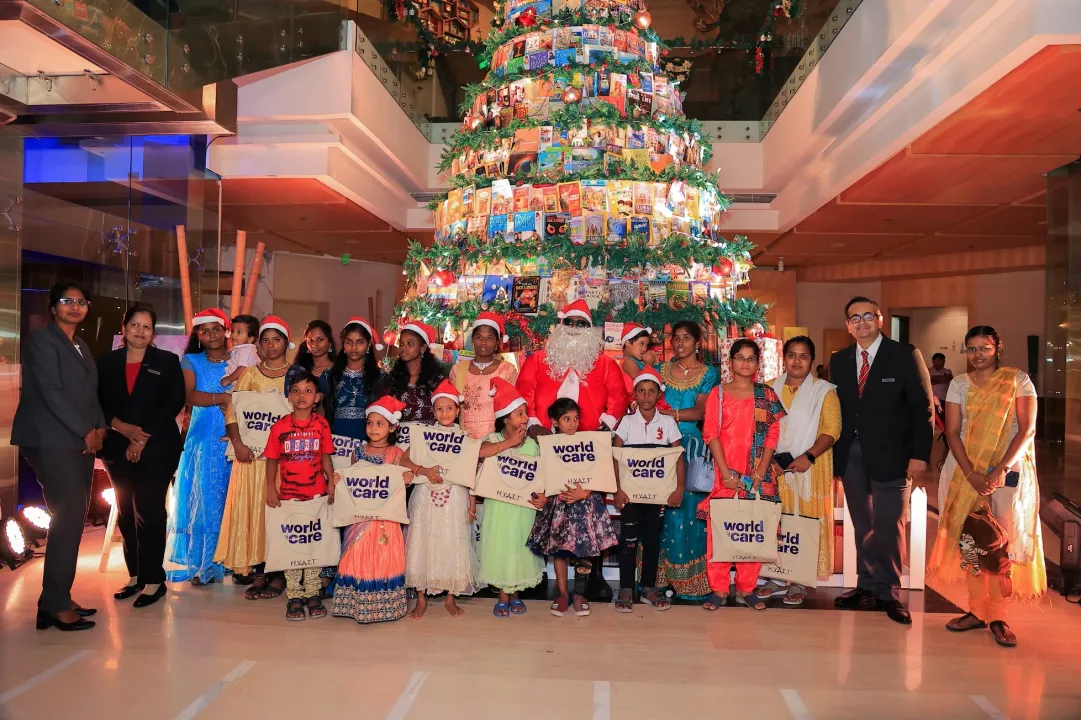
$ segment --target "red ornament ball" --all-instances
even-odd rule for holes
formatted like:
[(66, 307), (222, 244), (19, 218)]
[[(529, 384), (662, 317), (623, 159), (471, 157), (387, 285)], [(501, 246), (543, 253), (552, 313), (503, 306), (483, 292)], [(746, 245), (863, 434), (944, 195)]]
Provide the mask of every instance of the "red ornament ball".
[(536, 11), (532, 6), (515, 18), (515, 23), (520, 27), (533, 27), (537, 25), (537, 16)]
[(734, 268), (732, 261), (727, 258), (721, 258), (716, 265), (712, 266), (713, 273), (721, 277), (729, 277)]
[(582, 95), (580, 89), (570, 86), (565, 89), (562, 94), (562, 99), (563, 103), (568, 105), (580, 102)]
[(433, 279), (436, 285), (440, 287), (446, 287), (453, 284), (456, 280), (455, 274), (447, 270), (440, 269), (433, 273)]
[(397, 334), (392, 330), (386, 330), (382, 336), (383, 344), (388, 347), (394, 346), (397, 338)]
[(744, 330), (744, 336), (749, 339), (756, 339), (761, 338), (764, 334), (764, 327), (759, 323), (755, 323)]
[(641, 10), (634, 15), (633, 20), (634, 24), (638, 29), (645, 30), (650, 27), (652, 18), (650, 13), (645, 10)]

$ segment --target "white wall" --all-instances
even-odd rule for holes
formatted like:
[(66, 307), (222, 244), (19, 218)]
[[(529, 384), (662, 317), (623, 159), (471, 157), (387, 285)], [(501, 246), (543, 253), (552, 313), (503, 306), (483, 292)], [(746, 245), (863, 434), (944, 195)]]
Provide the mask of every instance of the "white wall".
[[(969, 310), (970, 326), (981, 325), (991, 325), (997, 330), (1003, 343), (1005, 363), (1029, 372), (1027, 353), (1027, 336), (1036, 335), (1045, 340), (1046, 305), (1045, 290), (1046, 275), (1044, 270), (1034, 270), (999, 274), (977, 275), (971, 279)], [(1042, 376), (1037, 374), (1037, 389), (1042, 393)]]
[(380, 333), (390, 319), (393, 308), (397, 301), (398, 285), (402, 266), (360, 261), (353, 261), (343, 267), (340, 258), (283, 253), (276, 253), (274, 267), (274, 296), (277, 301), (328, 302), (330, 307), (329, 323), (337, 334), (352, 315), (368, 316), (368, 298), (375, 299), (377, 290), (382, 294), (381, 317), (368, 317)]
[(920, 351), (928, 368), (933, 354), (940, 352), (946, 356), (946, 367), (950, 369), (955, 376), (965, 372), (967, 368), (967, 361), (964, 350), (964, 336), (970, 326), (968, 308), (960, 306), (937, 308), (890, 308), (893, 315), (904, 315), (909, 317), (909, 342)]

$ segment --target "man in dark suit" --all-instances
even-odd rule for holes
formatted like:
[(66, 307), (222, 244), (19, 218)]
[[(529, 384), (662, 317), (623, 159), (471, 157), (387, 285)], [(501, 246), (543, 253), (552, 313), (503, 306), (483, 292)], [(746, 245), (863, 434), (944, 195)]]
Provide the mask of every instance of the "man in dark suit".
[(841, 477), (855, 533), (858, 570), (857, 588), (838, 597), (834, 604), (843, 609), (885, 610), (893, 621), (910, 625), (911, 616), (899, 598), (902, 562), (905, 546), (905, 513), (913, 477), (926, 469), (932, 445), (932, 405), (929, 375), (918, 350), (884, 336), (881, 332), (882, 316), (877, 303), (865, 297), (855, 297), (845, 306), (846, 325), (857, 343), (831, 356), (829, 377), (836, 386), (842, 412), (842, 431), (834, 449), (834, 472)]

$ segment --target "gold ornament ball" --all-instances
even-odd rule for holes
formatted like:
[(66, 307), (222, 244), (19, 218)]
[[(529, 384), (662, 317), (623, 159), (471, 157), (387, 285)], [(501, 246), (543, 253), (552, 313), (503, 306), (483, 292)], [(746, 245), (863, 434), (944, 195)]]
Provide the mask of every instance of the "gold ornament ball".
[(582, 99), (581, 91), (575, 87), (567, 87), (562, 94), (562, 99), (564, 104), (576, 104)]
[(633, 18), (633, 21), (636, 27), (641, 30), (645, 30), (649, 28), (651, 24), (651, 15), (647, 10), (643, 10), (636, 13)]

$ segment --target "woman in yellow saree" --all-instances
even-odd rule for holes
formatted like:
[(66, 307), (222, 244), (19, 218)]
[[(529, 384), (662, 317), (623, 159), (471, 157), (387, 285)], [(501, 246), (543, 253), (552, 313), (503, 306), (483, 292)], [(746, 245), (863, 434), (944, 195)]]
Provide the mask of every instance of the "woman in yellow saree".
[[(997, 332), (989, 326), (976, 326), (965, 337), (966, 352), (973, 370), (951, 381), (946, 400), (946, 436), (951, 451), (939, 479), (949, 487), (929, 565), (927, 583), (941, 591), (964, 584), (968, 592), (968, 612), (946, 624), (954, 633), (989, 627), (998, 644), (1012, 648), (1018, 641), (1005, 622), (1012, 600), (1035, 601), (1044, 595), (1047, 584), (1039, 517), (1039, 493), (1034, 458), (1036, 396), (1030, 377), (1016, 368), (998, 366), (1001, 346)], [(992, 562), (996, 551), (973, 535), (980, 526), (1007, 538), (1008, 561), (1003, 558), (1004, 572)], [(990, 520), (980, 512), (989, 510)]]

